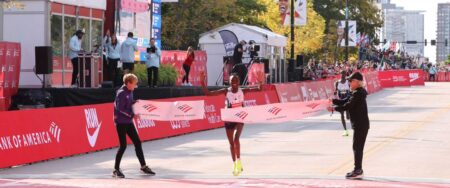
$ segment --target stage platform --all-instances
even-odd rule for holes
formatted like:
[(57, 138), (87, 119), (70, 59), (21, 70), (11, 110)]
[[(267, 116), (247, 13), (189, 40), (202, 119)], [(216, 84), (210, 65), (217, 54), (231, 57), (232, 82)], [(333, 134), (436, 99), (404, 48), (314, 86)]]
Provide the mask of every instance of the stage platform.
[[(29, 89), (31, 88), (22, 88), (13, 99), (13, 111), (17, 106), (17, 104), (31, 103), (30, 96), (34, 98), (42, 98), (45, 93), (50, 94), (52, 103), (51, 107), (60, 107), (73, 106), (108, 103), (114, 101), (116, 88), (47, 88), (43, 89), (37, 88)], [(135, 99), (141, 99), (145, 100), (154, 99), (171, 98), (191, 96), (199, 96), (204, 94), (201, 87), (191, 86), (193, 87), (184, 86), (182, 87), (177, 87), (137, 88), (134, 92)], [(223, 87), (209, 87), (210, 90), (219, 89)]]

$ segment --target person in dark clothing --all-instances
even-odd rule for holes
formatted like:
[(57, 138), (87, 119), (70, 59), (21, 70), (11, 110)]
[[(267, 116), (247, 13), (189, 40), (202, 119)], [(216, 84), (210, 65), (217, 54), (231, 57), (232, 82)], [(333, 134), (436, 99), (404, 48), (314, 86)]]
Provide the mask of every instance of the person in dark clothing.
[(333, 99), (332, 101), (334, 105), (329, 107), (328, 110), (331, 111), (335, 110), (340, 112), (349, 111), (351, 124), (354, 131), (353, 140), (353, 147), (355, 166), (352, 172), (347, 173), (346, 178), (351, 179), (361, 179), (363, 176), (362, 162), (363, 158), (363, 152), (366, 139), (370, 125), (368, 116), (368, 112), (366, 98), (368, 93), (363, 87), (363, 78), (362, 74), (358, 72), (355, 72), (346, 79), (350, 81), (350, 86), (352, 91), (350, 97), (343, 99)]
[(242, 40), (240, 43), (235, 46), (233, 56), (234, 64), (238, 64), (242, 63), (242, 59), (244, 51), (245, 51), (243, 46), (247, 43), (246, 42), (245, 40)]
[(134, 125), (133, 124), (134, 112), (133, 114), (132, 106), (135, 102), (133, 95), (133, 91), (136, 87), (138, 82), (138, 78), (133, 74), (126, 74), (123, 78), (124, 85), (118, 90), (116, 94), (116, 98), (114, 104), (114, 120), (119, 139), (120, 144), (115, 160), (115, 164), (113, 173), (113, 177), (119, 178), (123, 178), (125, 177), (120, 168), (120, 163), (127, 146), (126, 135), (131, 139), (135, 147), (137, 157), (138, 157), (141, 166), (140, 170), (144, 173), (150, 175), (156, 175), (146, 164), (142, 148), (141, 142)]

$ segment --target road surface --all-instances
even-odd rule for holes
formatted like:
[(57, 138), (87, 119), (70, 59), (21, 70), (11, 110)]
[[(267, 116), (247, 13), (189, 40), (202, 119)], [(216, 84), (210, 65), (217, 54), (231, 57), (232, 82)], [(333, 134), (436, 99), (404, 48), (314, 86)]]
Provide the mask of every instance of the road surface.
[(402, 87), (383, 90), (368, 97), (369, 114), (371, 125), (366, 145), (363, 166), (366, 178), (362, 181), (349, 181), (342, 177), (353, 168), (352, 137), (341, 137), (342, 130), (338, 113), (331, 116), (325, 112), (320, 115), (302, 120), (278, 124), (264, 124), (246, 125), (241, 139), (242, 159), (244, 170), (243, 174), (237, 178), (232, 175), (232, 164), (224, 129), (217, 129), (160, 140), (145, 142), (143, 146), (147, 162), (158, 175), (154, 177), (148, 177), (140, 174), (138, 170), (139, 163), (135, 155), (133, 145), (129, 146), (123, 158), (121, 168), (128, 179), (120, 180), (112, 179), (111, 175), (116, 149), (112, 149), (98, 152), (8, 169), (0, 170), (0, 187), (137, 187), (153, 185), (152, 187), (324, 187), (450, 187), (450, 83), (429, 83), (421, 87)]

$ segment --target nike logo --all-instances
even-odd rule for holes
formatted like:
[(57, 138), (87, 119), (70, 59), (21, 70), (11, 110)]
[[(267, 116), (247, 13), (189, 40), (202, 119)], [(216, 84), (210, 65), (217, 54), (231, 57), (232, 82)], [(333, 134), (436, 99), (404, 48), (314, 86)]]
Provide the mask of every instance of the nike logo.
[[(98, 121), (98, 117), (95, 108), (89, 108), (84, 110), (85, 111), (86, 125), (86, 131), (89, 143), (91, 147), (95, 147), (98, 136), (101, 126), (101, 122)], [(89, 133), (89, 129), (95, 129), (94, 133), (92, 135)]]
[(86, 131), (88, 138), (89, 143), (91, 147), (95, 147), (95, 146), (99, 132), (101, 125), (101, 121), (98, 126), (92, 135), (89, 134), (88, 127), (86, 127)]

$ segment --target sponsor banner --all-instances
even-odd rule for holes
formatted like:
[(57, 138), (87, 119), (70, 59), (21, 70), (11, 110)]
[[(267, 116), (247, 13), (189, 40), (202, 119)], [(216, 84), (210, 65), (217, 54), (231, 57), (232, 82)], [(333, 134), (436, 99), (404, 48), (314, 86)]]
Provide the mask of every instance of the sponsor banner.
[(233, 56), (234, 52), (234, 50), (235, 46), (239, 43), (238, 40), (237, 36), (232, 31), (228, 30), (220, 30), (219, 33), (222, 39), (226, 53), (227, 56)]
[(244, 102), (244, 106), (248, 107), (249, 106), (264, 105), (266, 104), (279, 103), (279, 102), (276, 90), (272, 89), (274, 90), (260, 91), (244, 92), (244, 97), (245, 101)]
[(256, 85), (260, 82), (265, 83), (265, 77), (264, 64), (260, 63), (255, 63), (251, 65), (248, 72), (248, 85)]
[(0, 97), (10, 97), (16, 94), (18, 90), (20, 71), (21, 51), (21, 47), (19, 43), (5, 42), (0, 42)]
[[(0, 112), (0, 118), (2, 121), (2, 131), (0, 131), (0, 156), (3, 158), (0, 161), (0, 168), (2, 168), (72, 155), (95, 151), (118, 146), (118, 140), (115, 126), (113, 122), (113, 103), (83, 106), (44, 109), (20, 111)], [(135, 125), (142, 140), (149, 140), (162, 138), (204, 130), (221, 127), (224, 125), (220, 117), (220, 109), (224, 107), (225, 96), (213, 96), (209, 97), (200, 96), (196, 97), (189, 97), (159, 100), (159, 101), (170, 102), (185, 100), (190, 101), (204, 100), (204, 119), (190, 121), (184, 120), (162, 121), (156, 121), (141, 117), (135, 117)]]
[(166, 121), (170, 121), (203, 119), (205, 111), (204, 110), (204, 100), (192, 101), (181, 101), (167, 102), (163, 102), (144, 100), (139, 100), (133, 105), (134, 113), (138, 115), (145, 116), (149, 119), (155, 120)]
[(422, 70), (408, 70), (410, 84), (414, 86), (421, 85), (423, 86), (425, 84), (424, 75), (423, 77), (424, 73)]
[(387, 88), (394, 87), (393, 78), (391, 72), (392, 71), (381, 71), (377, 73), (379, 74), (378, 75), (381, 87), (383, 88)]
[(329, 100), (318, 100), (320, 101), (303, 102), (299, 102), (277, 103), (250, 107), (238, 108), (221, 109), (222, 121), (245, 123), (276, 123), (296, 120), (311, 116), (324, 111), (330, 104)]
[(393, 71), (392, 73), (391, 71), (392, 76), (392, 80), (394, 85), (394, 87), (401, 86), (411, 86), (409, 75), (409, 72), (407, 71)]
[[(183, 64), (186, 57), (187, 52), (185, 51), (162, 51), (162, 55), (161, 60), (162, 64), (170, 64), (174, 66), (176, 68), (178, 75), (176, 82), (177, 86), (181, 85), (183, 76), (185, 75), (185, 71), (183, 69)], [(200, 80), (200, 73), (203, 72), (207, 75), (207, 71), (206, 67), (207, 59), (206, 51), (195, 51), (195, 59), (191, 67), (189, 77), (189, 81), (192, 85), (196, 86), (200, 86), (201, 85)]]
[(310, 101), (327, 99), (333, 97), (334, 87), (334, 80), (330, 79), (318, 81), (310, 82), (302, 82), (282, 84), (275, 84), (276, 89), (279, 99), (281, 103), (289, 102), (293, 102)]
[(378, 72), (365, 72), (367, 73), (363, 73), (364, 77), (364, 80), (366, 89), (370, 95), (371, 94), (377, 92), (382, 89), (379, 81)]

